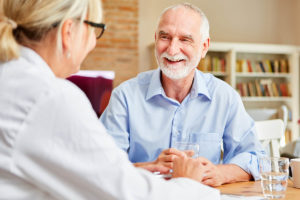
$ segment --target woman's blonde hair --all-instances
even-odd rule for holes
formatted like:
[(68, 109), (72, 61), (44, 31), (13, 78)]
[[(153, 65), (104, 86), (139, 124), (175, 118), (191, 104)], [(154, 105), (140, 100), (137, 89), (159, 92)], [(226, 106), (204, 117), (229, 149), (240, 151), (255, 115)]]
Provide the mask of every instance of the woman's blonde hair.
[[(5, 62), (19, 57), (19, 44), (27, 44), (39, 42), (52, 28), (57, 28), (57, 47), (60, 52), (62, 51), (61, 42), (61, 29), (62, 25), (66, 19), (79, 19), (81, 23), (86, 19), (95, 22), (101, 22), (102, 15), (101, 0), (7, 0), (1, 1), (0, 10), (0, 61)], [(90, 34), (92, 28), (89, 27)]]

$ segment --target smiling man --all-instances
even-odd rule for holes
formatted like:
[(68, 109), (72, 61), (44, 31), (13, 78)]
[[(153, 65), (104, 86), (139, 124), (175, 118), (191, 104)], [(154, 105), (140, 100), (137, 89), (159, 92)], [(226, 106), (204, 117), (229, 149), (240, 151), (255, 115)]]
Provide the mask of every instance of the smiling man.
[[(178, 151), (172, 148), (177, 138), (182, 138), (181, 141), (198, 143), (200, 147), (199, 153), (200, 159), (205, 168), (205, 176), (202, 183), (212, 186), (239, 181), (245, 181), (259, 178), (257, 160), (259, 155), (264, 154), (256, 135), (253, 121), (246, 112), (239, 96), (229, 85), (209, 74), (203, 73), (196, 69), (200, 59), (205, 57), (209, 47), (209, 24), (207, 18), (199, 8), (187, 3), (183, 3), (167, 8), (162, 14), (155, 35), (155, 49), (156, 57), (159, 69), (142, 73), (136, 77), (123, 83), (113, 91), (109, 105), (100, 119), (110, 133), (115, 139), (120, 148), (127, 152), (131, 161), (137, 166), (146, 168), (158, 164), (171, 170)], [(222, 144), (224, 149), (223, 159), (221, 162), (221, 148)]]

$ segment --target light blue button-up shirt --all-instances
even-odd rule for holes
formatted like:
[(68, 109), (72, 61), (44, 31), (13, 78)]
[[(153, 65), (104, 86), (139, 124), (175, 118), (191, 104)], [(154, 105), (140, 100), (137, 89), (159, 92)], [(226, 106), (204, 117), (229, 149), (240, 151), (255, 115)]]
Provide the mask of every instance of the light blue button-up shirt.
[(230, 163), (238, 165), (247, 172), (251, 174), (255, 179), (259, 179), (258, 164), (257, 160), (258, 156), (264, 154), (263, 150), (257, 138), (254, 126), (254, 122), (246, 112), (240, 97), (236, 91), (226, 83), (216, 78), (210, 74), (205, 74), (196, 69), (193, 84), (191, 90), (182, 103), (167, 97), (161, 84), (160, 77), (160, 69), (151, 71), (140, 73), (137, 77), (123, 83), (118, 87), (113, 90), (109, 104), (105, 111), (100, 118), (107, 130), (114, 138), (119, 147), (128, 152), (129, 158), (132, 162), (141, 162), (152, 161), (156, 159), (162, 150), (172, 147), (178, 137), (187, 142), (196, 142), (200, 145), (199, 155), (208, 159), (215, 164), (220, 164), (221, 149), (222, 143), (224, 148), (223, 163)]

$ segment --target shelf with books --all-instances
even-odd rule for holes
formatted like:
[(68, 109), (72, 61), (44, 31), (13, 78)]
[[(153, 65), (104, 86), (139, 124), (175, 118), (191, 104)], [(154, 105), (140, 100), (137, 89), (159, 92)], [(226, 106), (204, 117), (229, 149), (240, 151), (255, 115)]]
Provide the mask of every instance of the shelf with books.
[(286, 45), (252, 44), (240, 43), (234, 43), (212, 42), (210, 46), (210, 51), (224, 52), (223, 53), (226, 57), (227, 76), (225, 80), (241, 95), (246, 110), (253, 109), (277, 109), (284, 105), (286, 105), (290, 110), (291, 120), (288, 125), (291, 135), (290, 139), (296, 139), (299, 135), (299, 126), (296, 121), (299, 117), (299, 57), (300, 47), (299, 50), (296, 46)]
[(289, 73), (272, 73), (268, 72), (264, 73), (258, 72), (236, 72), (236, 76), (237, 78), (240, 77), (264, 77), (269, 78), (267, 77), (272, 78), (291, 78), (291, 74)]
[(228, 62), (227, 64), (228, 53), (225, 51), (219, 51), (209, 50), (209, 51), (205, 57), (206, 58), (201, 59), (198, 66), (197, 67), (199, 70), (205, 73), (210, 73), (214, 75), (215, 77), (219, 78), (224, 81), (228, 82), (229, 81)]
[(225, 81), (227, 80), (228, 73), (227, 70), (226, 56), (226, 52), (214, 51), (209, 51), (205, 57), (206, 58), (201, 59), (197, 68), (201, 71), (205, 73), (210, 73), (219, 78)]
[(279, 82), (279, 81), (269, 78), (267, 79), (254, 79), (250, 81), (244, 82), (238, 82), (236, 86), (236, 89), (240, 96), (245, 97), (292, 97), (291, 93), (289, 83), (285, 82)]
[[(267, 54), (266, 53), (265, 58), (260, 55), (261, 59), (254, 58), (247, 56), (246, 57), (244, 53), (241, 56), (243, 58), (238, 58), (236, 61), (236, 72), (247, 72), (252, 73), (250, 72), (257, 73), (288, 73), (289, 71), (289, 63), (287, 58), (284, 58), (284, 55), (279, 56), (278, 58), (268, 59), (269, 56), (273, 57), (273, 55)], [(240, 57), (239, 54), (238, 53), (238, 57)]]
[(265, 102), (288, 102), (292, 101), (292, 98), (290, 97), (242, 97), (242, 100), (245, 101), (254, 102), (258, 101)]
[(215, 72), (220, 72), (225, 73), (226, 71), (226, 64), (225, 59), (222, 55), (220, 56), (213, 55), (211, 52), (207, 54), (205, 58), (201, 59), (200, 64), (199, 62), (198, 68), (200, 71)]

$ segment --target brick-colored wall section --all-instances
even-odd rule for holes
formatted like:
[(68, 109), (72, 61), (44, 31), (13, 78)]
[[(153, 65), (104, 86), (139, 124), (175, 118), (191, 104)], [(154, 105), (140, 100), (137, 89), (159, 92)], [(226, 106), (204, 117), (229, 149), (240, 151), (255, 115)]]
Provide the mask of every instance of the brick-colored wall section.
[(136, 76), (139, 70), (138, 69), (138, 0), (102, 0), (102, 5), (104, 12), (104, 23), (108, 26), (102, 38), (97, 41), (97, 46), (87, 57), (83, 63), (81, 69), (90, 70), (114, 70), (116, 75), (114, 82), (115, 87), (124, 81)]

